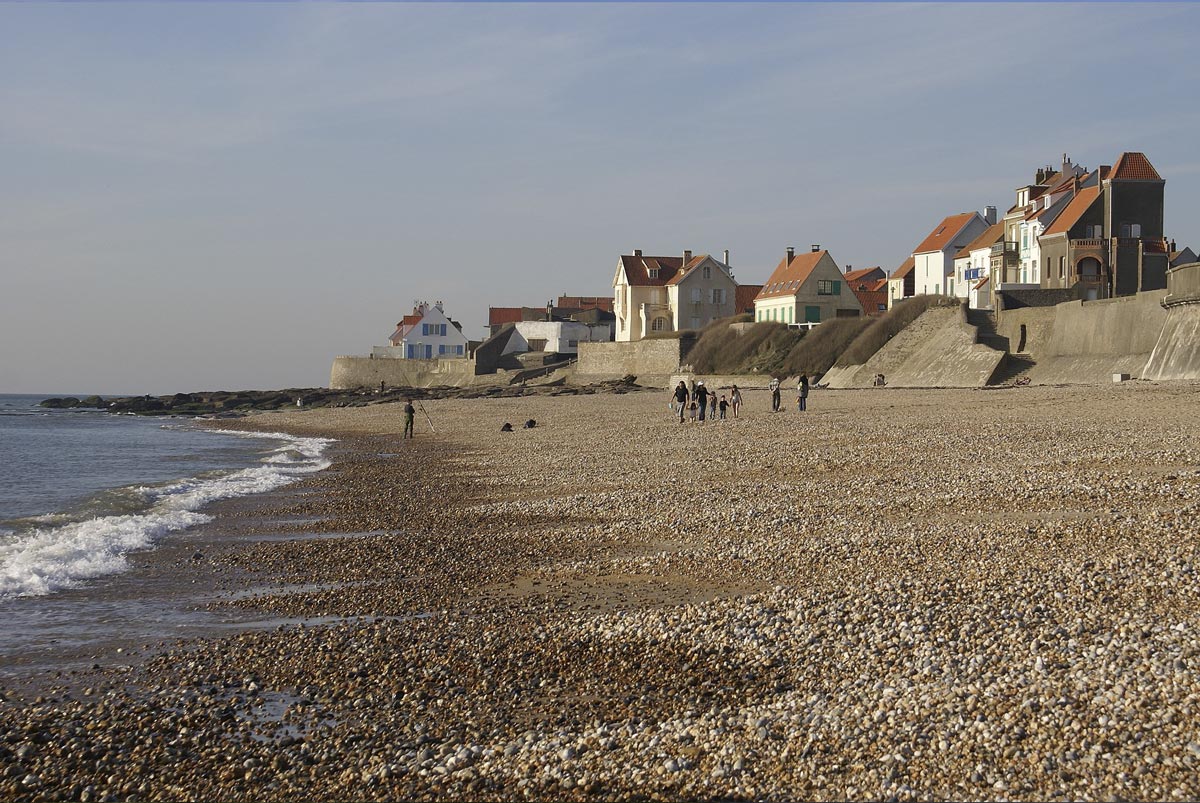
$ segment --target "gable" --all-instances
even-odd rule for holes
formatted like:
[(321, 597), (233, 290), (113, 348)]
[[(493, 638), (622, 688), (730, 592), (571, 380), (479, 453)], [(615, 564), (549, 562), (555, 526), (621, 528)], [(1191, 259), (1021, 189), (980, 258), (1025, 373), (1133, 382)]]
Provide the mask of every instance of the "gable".
[(946, 217), (938, 224), (913, 252), (913, 254), (929, 253), (944, 250), (968, 224), (974, 218), (978, 216), (976, 212), (965, 212)]

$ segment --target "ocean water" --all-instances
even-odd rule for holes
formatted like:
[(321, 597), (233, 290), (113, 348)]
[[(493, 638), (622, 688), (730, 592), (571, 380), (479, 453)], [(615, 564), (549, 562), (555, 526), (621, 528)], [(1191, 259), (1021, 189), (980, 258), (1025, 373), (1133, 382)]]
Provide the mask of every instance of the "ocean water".
[(323, 455), (332, 440), (317, 438), (300, 438), (282, 434), (245, 434), (204, 430), (202, 421), (115, 415), (97, 411), (43, 409), (36, 405), (44, 396), (0, 396), (0, 613), (6, 599), (49, 595), (94, 584), (129, 569), (128, 554), (153, 548), (173, 533), (213, 520), (203, 509), (210, 502), (273, 490), (330, 465)]

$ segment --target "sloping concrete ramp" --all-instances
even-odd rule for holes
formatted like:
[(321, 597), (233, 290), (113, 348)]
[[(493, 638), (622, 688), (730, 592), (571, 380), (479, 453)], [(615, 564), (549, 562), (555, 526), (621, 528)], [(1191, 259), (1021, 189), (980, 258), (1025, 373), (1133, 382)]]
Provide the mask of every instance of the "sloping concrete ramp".
[(863, 365), (831, 370), (821, 380), (833, 388), (858, 388), (871, 387), (876, 374), (883, 374), (889, 387), (919, 388), (928, 387), (983, 387), (997, 370), (1005, 356), (1004, 352), (977, 342), (977, 330), (967, 323), (963, 308), (930, 308), (894, 337)]
[(1161, 303), (1167, 314), (1162, 330), (1144, 369), (1144, 378), (1155, 380), (1190, 379), (1200, 379), (1200, 263), (1189, 263), (1172, 269), (1168, 275), (1168, 293)]

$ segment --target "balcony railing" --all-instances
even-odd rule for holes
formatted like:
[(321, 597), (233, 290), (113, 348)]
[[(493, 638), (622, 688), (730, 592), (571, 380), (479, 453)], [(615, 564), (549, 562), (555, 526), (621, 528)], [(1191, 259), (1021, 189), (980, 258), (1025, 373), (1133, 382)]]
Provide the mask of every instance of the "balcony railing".
[(990, 252), (992, 256), (998, 256), (1002, 254), (1007, 255), (1016, 255), (1018, 252), (1018, 243), (1015, 241), (1004, 241), (993, 244)]
[(1083, 238), (1081, 239), (1075, 239), (1071, 241), (1071, 245), (1076, 248), (1101, 248), (1105, 246), (1106, 242), (1105, 238)]

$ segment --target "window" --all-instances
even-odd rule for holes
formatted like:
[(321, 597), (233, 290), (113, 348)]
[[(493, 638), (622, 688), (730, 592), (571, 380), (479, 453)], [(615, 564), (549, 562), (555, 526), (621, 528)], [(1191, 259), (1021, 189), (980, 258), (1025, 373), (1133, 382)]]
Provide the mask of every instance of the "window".
[(1123, 223), (1120, 227), (1120, 236), (1124, 238), (1128, 238), (1132, 236), (1131, 231), (1131, 226), (1127, 223)]
[(1140, 224), (1131, 224), (1131, 237), (1137, 238), (1141, 238), (1141, 228)]
[(840, 288), (841, 282), (838, 280), (818, 280), (818, 295), (840, 295)]
[(700, 318), (697, 316), (693, 316), (691, 319), (691, 328), (694, 330), (699, 329), (701, 325)]
[(462, 356), (464, 353), (464, 348), (461, 344), (456, 347), (456, 351), (457, 355)]
[(648, 270), (648, 274), (649, 278), (654, 279), (659, 278), (659, 268), (652, 268)]
[(720, 305), (725, 303), (725, 290), (722, 288), (712, 288), (712, 303), (715, 305)]
[(691, 293), (691, 301), (694, 303), (700, 303), (702, 299), (702, 288), (692, 288)]
[(428, 336), (429, 334), (430, 325), (422, 323), (422, 336)]
[(702, 270), (704, 280), (705, 279), (711, 279), (711, 266), (705, 265)]
[(579, 343), (578, 339), (568, 339), (568, 348), (577, 348)]
[(1103, 226), (1098, 224), (1087, 227), (1089, 238), (1103, 238)]
[(651, 326), (652, 331), (664, 331), (667, 327), (667, 319), (664, 317), (657, 317), (653, 319)]
[(410, 344), (407, 347), (406, 357), (409, 359), (416, 359), (416, 347)]
[(1058, 274), (1060, 279), (1065, 278), (1065, 256), (1060, 256), (1059, 263), (1059, 272)]

